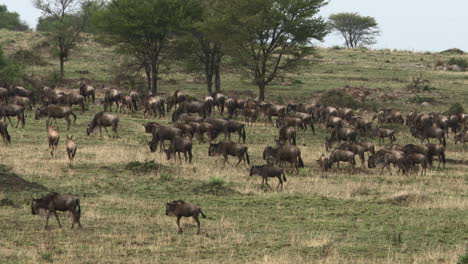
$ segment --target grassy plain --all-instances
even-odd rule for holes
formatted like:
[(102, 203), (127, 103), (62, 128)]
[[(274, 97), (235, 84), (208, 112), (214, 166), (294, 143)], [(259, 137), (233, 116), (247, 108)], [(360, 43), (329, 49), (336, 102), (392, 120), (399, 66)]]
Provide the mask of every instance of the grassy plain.
[[(0, 149), (0, 263), (297, 263), (454, 263), (467, 252), (468, 214), (468, 173), (466, 148), (453, 144), (453, 136), (448, 141), (447, 156), (450, 160), (446, 169), (429, 170), (426, 176), (389, 174), (386, 170), (381, 177), (376, 170), (361, 169), (351, 173), (348, 167), (323, 174), (315, 161), (321, 153), (326, 153), (323, 143), (328, 131), (319, 127), (316, 137), (309, 131), (300, 135), (298, 140), (306, 167), (297, 175), (290, 173), (283, 192), (272, 192), (260, 187), (260, 178), (249, 177), (247, 166), (233, 167), (232, 163), (223, 168), (220, 157), (207, 157), (208, 146), (194, 142), (194, 161), (192, 165), (167, 160), (161, 153), (150, 153), (146, 143), (150, 138), (141, 125), (146, 121), (140, 113), (134, 115), (122, 114), (118, 139), (86, 135), (85, 130), (94, 113), (103, 108), (97, 106), (83, 114), (79, 114), (77, 124), (67, 132), (63, 121), (59, 121), (61, 136), (61, 146), (55, 158), (49, 156), (44, 119), (37, 121), (28, 116), (25, 129), (9, 128), (12, 139), (12, 145)], [(385, 50), (349, 50), (319, 49), (320, 58), (314, 58), (315, 64), (304, 66), (271, 86), (267, 93), (268, 99), (284, 103), (295, 100), (314, 101), (322, 91), (347, 86), (371, 89), (370, 99), (378, 107), (389, 106), (406, 111), (444, 111), (454, 102), (468, 103), (468, 74), (438, 71), (426, 66), (454, 57), (449, 55)], [(113, 79), (111, 70), (120, 60), (112, 51), (89, 40), (81, 44), (79, 50), (71, 55), (66, 67), (68, 79), (77, 80), (82, 77), (103, 82)], [(61, 214), (62, 229), (51, 219), (51, 230), (43, 230), (45, 219), (30, 214), (30, 200), (49, 191), (73, 194), (81, 197), (83, 230), (70, 230), (71, 220), (67, 214)], [(177, 235), (175, 218), (165, 216), (165, 201), (183, 199), (201, 206), (209, 218), (202, 220), (202, 234), (197, 237), (194, 221), (182, 219), (184, 235)], [(262, 164), (261, 151), (276, 138), (276, 129), (259, 122), (253, 127), (247, 127), (247, 144), (253, 164)], [(204, 85), (193, 81), (194, 76), (166, 70), (162, 77), (161, 90), (167, 93), (180, 88), (197, 98), (205, 94)], [(10, 55), (20, 48), (29, 48), (42, 39), (40, 34), (0, 31), (0, 43)], [(257, 91), (251, 83), (234, 69), (225, 69), (222, 82), (225, 91), (237, 90), (241, 94), (247, 90)], [(65, 150), (65, 134), (74, 135), (78, 146), (76, 165), (73, 169), (68, 168)], [(419, 72), (430, 81), (431, 91), (416, 94), (407, 90), (406, 86)], [(57, 61), (42, 53), (48, 65), (26, 68), (29, 74), (48, 76), (57, 68)], [(398, 143), (418, 143), (404, 127), (396, 127)], [(430, 107), (413, 103), (416, 96), (430, 102)], [(394, 99), (382, 100), (384, 94), (390, 95)], [(90, 74), (79, 74), (86, 69)]]

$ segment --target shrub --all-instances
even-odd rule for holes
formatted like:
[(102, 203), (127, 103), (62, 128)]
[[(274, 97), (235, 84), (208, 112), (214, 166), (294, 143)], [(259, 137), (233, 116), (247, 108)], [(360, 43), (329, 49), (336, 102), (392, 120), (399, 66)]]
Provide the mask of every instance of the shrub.
[(213, 176), (215, 177), (210, 177), (208, 183), (208, 184), (213, 185), (215, 185), (222, 186), (226, 184), (226, 182), (224, 178)]
[(464, 54), (464, 51), (460, 49), (456, 48), (451, 48), (453, 49), (449, 49), (441, 52), (441, 54), (460, 54), (460, 55)]
[(417, 95), (413, 97), (408, 99), (408, 101), (409, 103), (420, 104), (424, 102), (431, 103), (435, 102), (435, 99), (432, 97), (426, 97)]
[(341, 50), (344, 48), (338, 45), (335, 45), (331, 47), (331, 49), (336, 50)]
[(465, 71), (466, 68), (468, 68), (468, 63), (465, 59), (461, 58), (452, 58), (446, 63), (449, 65), (458, 65), (462, 71)]
[(465, 255), (460, 256), (457, 262), (457, 264), (468, 264), (468, 252), (464, 254)]
[(321, 95), (320, 100), (319, 100), (321, 104), (332, 106), (353, 108), (355, 109), (359, 107), (360, 103), (357, 101), (351, 96), (339, 90), (330, 90)]
[(31, 65), (43, 66), (47, 64), (41, 57), (37, 55), (32, 51), (28, 50), (21, 49), (17, 51), (11, 56), (15, 61), (16, 61), (22, 64)]
[(4, 56), (3, 50), (1, 46), (0, 47), (0, 80), (1, 80), (5, 82), (12, 82), (21, 79), (22, 75), (22, 67), (18, 64), (13, 63)]
[(450, 106), (450, 107), (448, 111), (449, 114), (457, 114), (464, 113), (464, 107), (458, 102), (454, 103)]

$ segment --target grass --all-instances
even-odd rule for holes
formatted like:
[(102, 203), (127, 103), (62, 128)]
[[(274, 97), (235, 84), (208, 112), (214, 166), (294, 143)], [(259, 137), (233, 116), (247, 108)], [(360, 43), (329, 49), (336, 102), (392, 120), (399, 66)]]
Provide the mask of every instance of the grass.
[[(375, 170), (362, 169), (351, 173), (346, 165), (323, 174), (315, 160), (325, 151), (323, 138), (330, 133), (319, 127), (315, 136), (309, 131), (299, 134), (298, 142), (306, 168), (297, 175), (288, 173), (283, 192), (273, 192), (261, 187), (261, 178), (248, 176), (249, 167), (242, 165), (235, 169), (233, 157), (224, 168), (222, 157), (208, 157), (208, 146), (194, 142), (194, 160), (192, 165), (169, 160), (161, 153), (151, 153), (147, 145), (151, 135), (145, 133), (141, 124), (147, 121), (140, 112), (133, 115), (120, 114), (119, 139), (85, 135), (87, 124), (101, 107), (97, 107), (78, 116), (77, 124), (67, 131), (65, 121), (58, 121), (61, 136), (60, 147), (54, 159), (49, 156), (44, 121), (27, 117), (25, 129), (8, 127), (13, 140), (10, 146), (0, 148), (0, 263), (7, 263), (320, 263), (455, 263), (466, 254), (468, 203), (466, 192), (468, 180), (467, 165), (463, 161), (468, 159), (467, 149), (448, 140), (447, 157), (450, 161), (446, 168), (428, 171), (426, 176), (391, 174), (386, 170), (382, 176)], [(371, 50), (321, 49), (317, 65), (305, 66), (269, 87), (267, 98), (285, 103), (296, 100), (316, 101), (324, 91), (348, 86), (370, 89), (369, 102), (408, 111), (446, 111), (453, 102), (468, 102), (468, 76), (464, 73), (440, 72), (421, 66), (448, 59), (451, 55), (415, 53), (402, 51)], [(44, 230), (44, 217), (30, 215), (30, 200), (51, 191), (72, 194), (81, 197), (83, 230), (70, 230), (71, 220), (68, 214), (60, 214), (63, 228), (59, 229), (54, 219), (50, 221), (51, 230)], [(68, 80), (76, 80), (83, 76), (77, 71), (90, 70), (86, 78), (107, 82), (112, 78), (108, 66), (114, 58), (111, 49), (100, 46), (91, 41), (82, 44), (66, 65)], [(175, 218), (165, 216), (165, 202), (181, 198), (202, 207), (208, 219), (201, 219), (202, 234), (197, 237), (195, 222), (187, 219), (182, 220), (183, 235), (177, 235)], [(264, 164), (261, 155), (264, 146), (273, 144), (278, 131), (260, 122), (246, 129), (250, 157), (254, 165)], [(198, 98), (205, 94), (204, 85), (193, 83), (189, 74), (163, 73), (161, 91), (169, 93), (177, 87)], [(21, 48), (25, 49), (40, 41), (40, 34), (1, 31), (0, 38), (9, 55)], [(235, 72), (223, 74), (223, 86), (226, 91), (257, 91), (251, 83)], [(417, 95), (404, 88), (419, 71), (429, 78), (434, 89)], [(78, 145), (75, 167), (70, 170), (66, 157), (65, 134), (73, 135)], [(58, 64), (51, 57), (43, 56), (52, 66), (31, 66), (26, 70), (46, 77)], [(398, 143), (418, 143), (405, 128), (397, 126)], [(415, 96), (434, 99), (427, 108), (410, 101)], [(384, 101), (380, 99), (386, 94), (394, 95), (395, 99)], [(373, 114), (366, 109), (360, 113), (368, 117)], [(176, 79), (175, 85), (163, 80)], [(156, 121), (168, 124), (166, 119)], [(275, 178), (269, 184), (276, 185)]]

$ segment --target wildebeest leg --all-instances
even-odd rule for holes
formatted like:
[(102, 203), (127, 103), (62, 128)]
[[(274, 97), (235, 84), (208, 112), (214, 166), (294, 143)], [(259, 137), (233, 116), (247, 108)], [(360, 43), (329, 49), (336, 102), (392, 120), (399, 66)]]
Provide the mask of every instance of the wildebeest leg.
[(100, 136), (102, 139), (102, 126), (99, 126)]
[(242, 160), (244, 160), (244, 158), (243, 154), (239, 154), (238, 157), (238, 161), (236, 165), (236, 167), (239, 165)]
[(268, 177), (264, 177), (266, 185), (268, 186), (271, 191), (272, 191), (272, 189), (268, 183)]
[(49, 228), (48, 227), (48, 223), (51, 212), (49, 211), (48, 210), (46, 218), (46, 222), (45, 229)]
[(118, 138), (118, 135), (117, 126), (113, 126), (112, 128), (114, 132), (115, 138)]
[(180, 222), (181, 216), (177, 216), (177, 220), (176, 221), (179, 229), (178, 232), (180, 234), (183, 232), (180, 226)]
[(57, 214), (56, 211), (53, 211), (54, 214), (56, 219), (57, 219), (59, 226), (61, 229), (61, 224)]
[(192, 216), (195, 221), (196, 221), (197, 225), (197, 235), (200, 234), (200, 222), (198, 218), (198, 215), (194, 215)]
[(105, 131), (109, 138), (111, 138), (110, 134), (108, 132), (107, 128), (104, 126)]
[(65, 119), (67, 122), (67, 130), (69, 130), (71, 125), (71, 121), (69, 117), (67, 117), (69, 116), (65, 117)]
[(12, 127), (13, 125), (11, 121), (10, 117), (5, 115), (4, 118), (4, 122), (7, 118), (9, 122)]

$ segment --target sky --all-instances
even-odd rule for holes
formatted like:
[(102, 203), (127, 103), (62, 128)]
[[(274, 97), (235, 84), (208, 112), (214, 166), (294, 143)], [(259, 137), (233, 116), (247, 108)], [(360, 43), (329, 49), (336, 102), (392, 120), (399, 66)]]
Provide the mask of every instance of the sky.
[[(371, 16), (375, 18), (379, 25), (381, 33), (372, 49), (393, 49), (417, 51), (440, 51), (456, 47), (468, 52), (468, 29), (465, 17), (468, 9), (468, 0), (448, 0), (444, 1), (438, 0), (329, 0), (329, 4), (322, 8), (320, 15), (327, 18), (330, 14), (342, 12), (356, 12), (364, 16)], [(20, 14), (21, 19), (34, 28), (41, 13), (33, 7), (31, 0), (0, 0), (0, 4), (5, 4), (10, 11), (14, 11)], [(331, 33), (322, 43), (318, 43), (319, 46), (326, 47), (345, 44), (338, 34)]]

